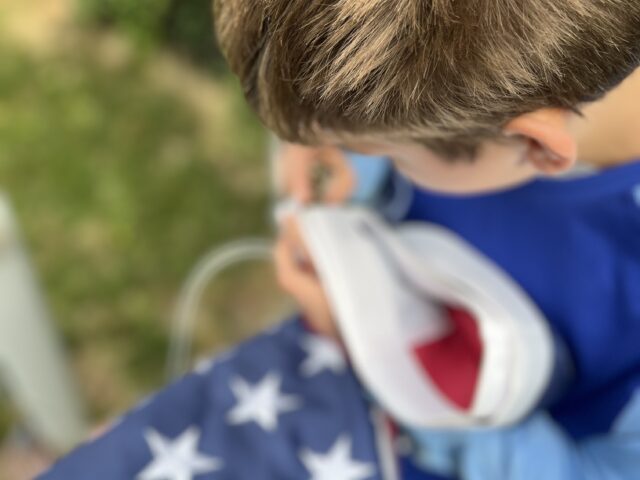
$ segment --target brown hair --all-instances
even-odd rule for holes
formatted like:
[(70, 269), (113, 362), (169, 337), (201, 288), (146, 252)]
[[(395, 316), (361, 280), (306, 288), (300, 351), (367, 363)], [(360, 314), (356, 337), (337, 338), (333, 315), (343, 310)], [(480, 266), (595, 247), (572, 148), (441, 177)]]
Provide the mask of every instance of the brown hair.
[(631, 73), (640, 63), (640, 0), (213, 0), (218, 41), (231, 69), (239, 78), (247, 99), (265, 124), (286, 140), (310, 144), (317, 143), (319, 130), (330, 131), (342, 139), (380, 138), (422, 143), (447, 156), (471, 155), (484, 139), (499, 138), (502, 125), (516, 116), (544, 107), (561, 107), (578, 111), (580, 103), (596, 100)]

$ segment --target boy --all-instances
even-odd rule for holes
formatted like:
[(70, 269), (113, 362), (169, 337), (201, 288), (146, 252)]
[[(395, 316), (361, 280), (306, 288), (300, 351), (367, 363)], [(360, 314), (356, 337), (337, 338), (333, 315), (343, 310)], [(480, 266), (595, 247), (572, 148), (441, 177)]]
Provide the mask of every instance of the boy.
[[(509, 272), (527, 291), (568, 346), (577, 374), (570, 390), (545, 413), (536, 414), (513, 428), (479, 433), (411, 432), (417, 444), (417, 456), (425, 469), (461, 479), (571, 479), (640, 478), (640, 310), (640, 71), (634, 71), (640, 63), (640, 3), (633, 1), (493, 2), (487, 1), (359, 0), (327, 2), (216, 0), (218, 40), (249, 101), (266, 125), (287, 141), (310, 145), (333, 146), (386, 157), (419, 188), (407, 219), (437, 222), (460, 234)], [(325, 296), (308, 259), (298, 259), (304, 247), (294, 221), (288, 221), (276, 251), (281, 283), (298, 299), (309, 323), (320, 332), (337, 335)], [(284, 151), (291, 192), (304, 202), (310, 199), (305, 172), (313, 162), (314, 150), (293, 145)], [(569, 172), (577, 160), (594, 170), (607, 169), (579, 179), (547, 180), (540, 178)], [(345, 188), (334, 196), (345, 198)]]

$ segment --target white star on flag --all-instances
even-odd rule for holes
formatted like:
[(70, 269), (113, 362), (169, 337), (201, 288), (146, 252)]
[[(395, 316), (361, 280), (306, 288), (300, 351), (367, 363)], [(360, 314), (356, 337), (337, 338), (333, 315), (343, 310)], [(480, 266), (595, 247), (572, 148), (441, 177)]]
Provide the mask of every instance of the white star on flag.
[(172, 441), (169, 440), (153, 429), (145, 431), (145, 439), (154, 457), (150, 463), (137, 475), (136, 480), (191, 480), (196, 475), (215, 471), (222, 468), (222, 462), (218, 459), (201, 455), (197, 450), (200, 434), (199, 428), (191, 427), (184, 431), (179, 437)]
[(318, 335), (307, 335), (301, 342), (301, 346), (306, 351), (307, 356), (300, 368), (302, 374), (307, 377), (315, 375), (326, 369), (331, 370), (336, 373), (340, 373), (346, 370), (346, 363), (345, 356), (336, 342), (330, 339), (322, 337)]
[(228, 422), (232, 424), (239, 424), (254, 421), (267, 431), (277, 429), (279, 414), (297, 409), (301, 406), (301, 401), (298, 397), (290, 395), (281, 395), (280, 390), (282, 379), (280, 375), (270, 372), (257, 384), (252, 386), (239, 376), (233, 379), (230, 386), (237, 400), (236, 404), (228, 414)]
[(372, 464), (356, 461), (351, 458), (351, 440), (348, 436), (342, 435), (334, 444), (327, 454), (320, 454), (306, 449), (300, 454), (301, 460), (311, 475), (311, 480), (364, 480), (374, 475), (375, 469)]

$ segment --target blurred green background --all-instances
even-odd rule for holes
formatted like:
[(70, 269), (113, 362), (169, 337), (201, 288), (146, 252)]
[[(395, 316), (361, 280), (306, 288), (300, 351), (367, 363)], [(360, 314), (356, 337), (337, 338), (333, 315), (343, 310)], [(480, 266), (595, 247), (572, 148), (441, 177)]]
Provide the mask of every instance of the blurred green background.
[[(234, 78), (228, 73), (214, 43), (209, 0), (0, 0), (0, 189), (10, 197), (53, 316), (61, 332), (93, 420), (98, 424), (133, 404), (136, 399), (162, 384), (168, 344), (169, 320), (180, 288), (191, 267), (210, 247), (244, 236), (270, 235), (267, 136), (245, 104)], [(276, 292), (270, 266), (235, 269), (210, 288), (200, 314), (196, 348), (200, 356), (247, 336), (282, 311), (287, 302)], [(0, 441), (20, 419), (6, 397), (0, 397)]]

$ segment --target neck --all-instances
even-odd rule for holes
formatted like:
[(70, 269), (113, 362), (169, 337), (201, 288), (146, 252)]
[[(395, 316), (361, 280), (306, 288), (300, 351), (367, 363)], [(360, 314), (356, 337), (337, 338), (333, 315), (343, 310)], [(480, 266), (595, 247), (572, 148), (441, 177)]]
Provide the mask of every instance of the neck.
[(606, 95), (603, 99), (588, 105), (582, 110), (584, 118), (576, 117), (572, 125), (578, 144), (578, 157), (581, 162), (599, 168), (621, 164), (640, 157), (640, 70), (639, 68), (619, 85)]

